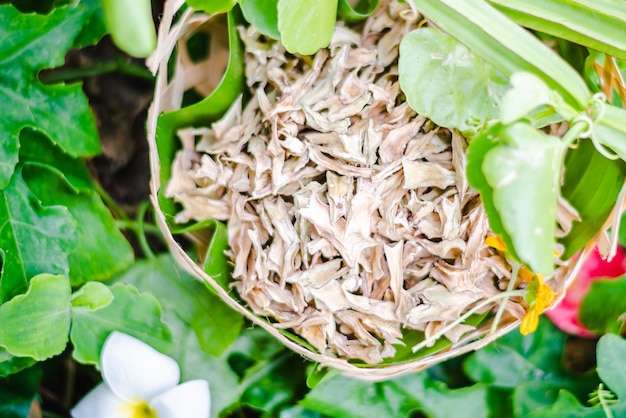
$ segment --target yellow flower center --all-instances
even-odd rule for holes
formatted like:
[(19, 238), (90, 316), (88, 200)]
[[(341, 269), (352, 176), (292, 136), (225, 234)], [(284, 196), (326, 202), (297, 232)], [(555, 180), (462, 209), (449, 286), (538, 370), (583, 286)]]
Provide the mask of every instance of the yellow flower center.
[(159, 418), (156, 412), (146, 401), (140, 400), (142, 401), (131, 402), (124, 404), (121, 411), (122, 415), (126, 418)]

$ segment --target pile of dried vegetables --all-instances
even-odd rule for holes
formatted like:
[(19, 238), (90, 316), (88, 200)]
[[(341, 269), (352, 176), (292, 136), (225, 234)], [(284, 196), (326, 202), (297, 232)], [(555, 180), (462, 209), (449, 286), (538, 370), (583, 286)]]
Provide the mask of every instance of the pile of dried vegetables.
[[(398, 83), (398, 49), (403, 36), (426, 22), (404, 3), (382, 1), (379, 9), (363, 23), (350, 25), (338, 21), (330, 46), (311, 57), (288, 54), (280, 43), (258, 33), (253, 26), (238, 28), (245, 47), (245, 70), (250, 100), (237, 99), (225, 116), (210, 127), (180, 131), (183, 145), (174, 162), (165, 194), (183, 205), (175, 220), (181, 223), (211, 219), (227, 221), (230, 257), (234, 265), (232, 286), (257, 316), (270, 318), (276, 327), (293, 330), (322, 354), (374, 364), (393, 357), (406, 331), (421, 331), (427, 340), (468, 311), (507, 288), (512, 271), (503, 254), (485, 244), (485, 239), (492, 234), (479, 194), (468, 186), (465, 164), (466, 141), (458, 131), (441, 128), (409, 107)], [(460, 323), (443, 333), (453, 343), (474, 338), (480, 332), (470, 323)], [(520, 297), (506, 300), (506, 311), (518, 320), (524, 315), (526, 304)], [(494, 311), (502, 300), (475, 310), (478, 315)], [(561, 210), (568, 224), (574, 216), (567, 210)], [(554, 276), (565, 275), (559, 268)]]

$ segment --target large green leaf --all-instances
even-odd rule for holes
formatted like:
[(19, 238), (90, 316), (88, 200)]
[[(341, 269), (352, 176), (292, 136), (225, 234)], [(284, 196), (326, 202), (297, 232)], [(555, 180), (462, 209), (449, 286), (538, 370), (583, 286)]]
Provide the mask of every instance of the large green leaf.
[(278, 0), (278, 27), (283, 45), (289, 52), (307, 55), (315, 54), (321, 48), (328, 47), (334, 30), (338, 4), (337, 0), (318, 0), (314, 1), (304, 0)]
[(466, 131), (480, 123), (499, 117), (498, 103), (509, 85), (508, 79), (491, 65), (469, 50), (454, 38), (434, 28), (420, 28), (406, 35), (400, 43), (399, 74), (400, 84), (410, 106), (420, 114), (425, 115), (440, 126)]
[(165, 254), (151, 260), (143, 260), (135, 263), (133, 267), (120, 277), (118, 281), (131, 284), (141, 291), (150, 292), (160, 301), (164, 310), (173, 312), (194, 331), (203, 349), (208, 353), (215, 355), (221, 355), (237, 338), (243, 325), (243, 317), (227, 305), (216, 295), (208, 290), (204, 284), (178, 267), (171, 255)]
[(562, 195), (577, 211), (581, 219), (580, 223), (576, 220), (572, 225), (572, 229), (568, 235), (560, 240), (565, 246), (565, 251), (562, 257), (568, 259), (581, 249), (595, 236), (606, 221), (614, 207), (626, 177), (626, 162), (619, 160), (610, 160), (596, 151), (591, 141), (580, 141), (578, 147), (568, 150), (565, 160), (564, 182), (561, 191)]
[(5, 347), (13, 356), (29, 357), (41, 361), (61, 353), (67, 344), (70, 327), (70, 295), (71, 291), (69, 282), (65, 277), (46, 274), (36, 276), (32, 279), (27, 293), (15, 297), (11, 300), (0, 305), (0, 346)]
[(580, 1), (544, 0), (540, 2), (534, 2), (526, 0), (488, 0), (501, 11), (520, 25), (543, 32), (604, 52), (621, 59), (626, 59), (626, 38), (615, 34), (624, 34), (624, 28), (626, 24), (626, 5), (622, 2), (618, 2), (610, 0), (584, 0)]
[(89, 156), (100, 152), (100, 147), (94, 118), (89, 109), (87, 100), (78, 84), (43, 85), (36, 76), (41, 69), (63, 65), (65, 54), (74, 43), (83, 26), (91, 18), (93, 11), (81, 1), (77, 6), (59, 8), (46, 15), (22, 14), (12, 6), (0, 6), (0, 91), (0, 95), (4, 98), (0, 105), (0, 189), (7, 186), (18, 160), (19, 132), (30, 125), (48, 136), (71, 155)]
[(41, 273), (69, 275), (68, 254), (74, 250), (76, 243), (75, 234), (76, 224), (67, 208), (58, 206), (44, 208), (31, 191), (22, 176), (20, 169), (13, 176), (10, 183), (5, 190), (0, 191), (0, 249), (3, 258), (2, 275), (0, 279), (0, 302), (8, 300), (27, 289), (30, 278)]
[(70, 337), (74, 347), (73, 357), (79, 362), (99, 365), (100, 359), (100, 352), (104, 342), (111, 332), (118, 331), (134, 336), (161, 351), (165, 352), (171, 349), (172, 337), (170, 331), (163, 321), (161, 307), (158, 301), (149, 293), (141, 293), (132, 286), (119, 283), (110, 288), (114, 298), (107, 306), (92, 310), (84, 306), (71, 307), (72, 323)]
[(486, 180), (493, 191), (493, 203), (499, 214), (504, 229), (508, 233), (518, 258), (533, 271), (538, 273), (551, 274), (554, 269), (553, 255), (555, 238), (555, 224), (560, 168), (564, 150), (560, 140), (556, 137), (541, 134), (530, 125), (522, 122), (502, 128), (500, 144), (486, 153), (482, 165), (482, 170)]
[[(565, 417), (572, 418), (606, 418), (607, 416), (601, 407), (584, 407), (575, 396), (566, 390), (561, 390), (558, 394), (556, 401), (551, 405), (536, 409), (524, 417), (526, 418), (561, 418)], [(622, 417), (626, 411), (626, 404), (615, 406), (610, 408), (615, 417)]]
[(96, 190), (84, 160), (71, 158), (53, 145), (45, 138), (30, 130), (22, 131), (21, 139), (20, 164), (24, 164), (24, 176), (30, 188), (45, 206), (65, 206), (77, 223), (75, 234), (78, 244), (75, 249), (68, 254), (70, 280), (73, 286), (78, 286), (90, 280), (107, 280), (130, 266), (134, 259), (133, 249), (124, 236), (116, 226), (113, 217), (102, 201)]
[(430, 418), (447, 418), (455, 416), (461, 411), (464, 417), (489, 417), (489, 409), (486, 386), (482, 385), (475, 385), (467, 388), (451, 390), (442, 383), (432, 379), (425, 373), (416, 373), (382, 383), (369, 383), (341, 376), (336, 376), (322, 382), (310, 391), (301, 403), (305, 407), (322, 412), (333, 417), (352, 418), (387, 417), (408, 417), (413, 412), (421, 412)]

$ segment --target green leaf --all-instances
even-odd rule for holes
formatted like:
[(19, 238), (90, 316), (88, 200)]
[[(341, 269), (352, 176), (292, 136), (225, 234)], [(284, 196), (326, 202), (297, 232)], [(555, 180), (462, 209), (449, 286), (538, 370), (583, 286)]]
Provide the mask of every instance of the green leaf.
[(463, 1), (449, 0), (432, 1), (428, 0), (411, 0), (418, 10), (444, 30), (508, 76), (518, 71), (527, 71), (534, 74), (559, 93), (569, 105), (580, 111), (584, 110), (591, 95), (582, 77), (561, 58), (535, 37), (512, 21), (483, 0), (467, 0)]
[(585, 327), (600, 334), (608, 332), (620, 333), (624, 326), (626, 310), (626, 276), (618, 279), (612, 279), (596, 280), (592, 282), (589, 290), (584, 297), (581, 304), (579, 316)]
[(102, 281), (107, 280), (130, 266), (134, 259), (133, 249), (116, 226), (112, 215), (99, 196), (93, 189), (81, 190), (73, 189), (67, 182), (62, 173), (55, 168), (33, 164), (26, 164), (24, 174), (27, 182), (32, 190), (45, 206), (65, 206), (77, 223), (75, 234), (78, 244), (75, 249), (68, 254), (70, 280), (73, 286), (78, 286), (88, 281)]
[(278, 12), (277, 8), (278, 0), (241, 0), (240, 3), (241, 8), (244, 18), (254, 26), (259, 32), (276, 40), (280, 39), (280, 33), (278, 29)]
[(171, 333), (162, 320), (162, 311), (159, 303), (150, 293), (141, 293), (132, 286), (119, 283), (110, 288), (114, 298), (112, 302), (105, 307), (95, 310), (90, 310), (80, 307), (71, 309), (72, 319), (72, 325), (70, 337), (74, 347), (73, 356), (78, 362), (99, 365), (100, 359), (100, 352), (104, 342), (111, 332), (119, 331), (135, 337), (162, 352), (168, 351), (172, 343)]
[(555, 222), (560, 169), (564, 148), (557, 137), (542, 134), (528, 124), (517, 123), (502, 129), (500, 143), (485, 154), (482, 166), (483, 173), (488, 184), (493, 190), (493, 204), (499, 213), (503, 228), (509, 236), (516, 253), (520, 260), (536, 273), (551, 274), (554, 269)]
[(609, 148), (621, 159), (626, 161), (626, 127), (623, 122), (626, 118), (626, 110), (610, 105), (605, 105), (603, 116), (599, 119), (594, 128), (594, 134), (597, 140), (603, 145)]
[(101, 0), (104, 13), (104, 20), (114, 42), (120, 49), (132, 56), (142, 58), (148, 57), (156, 47), (156, 33), (152, 15), (151, 0), (135, 0), (131, 1), (123, 0)]
[(474, 353), (465, 360), (463, 368), (470, 379), (502, 388), (512, 389), (528, 381), (547, 380), (563, 374), (562, 363), (563, 352), (565, 348), (566, 336), (557, 330), (555, 326), (548, 320), (541, 318), (537, 330), (533, 333), (523, 337), (519, 332), (512, 332), (500, 338)]
[(314, 1), (304, 0), (278, 0), (278, 28), (281, 35), (281, 40), (288, 52), (306, 55), (313, 55), (321, 48), (325, 48), (329, 45), (334, 30), (337, 12), (337, 0), (318, 0)]
[[(229, 12), (228, 17), (229, 61), (224, 75), (220, 83), (210, 95), (199, 102), (183, 108), (161, 114), (158, 119), (156, 135), (159, 158), (161, 163), (160, 180), (162, 185), (167, 184), (171, 175), (171, 169), (178, 142), (174, 133), (179, 129), (214, 122), (228, 109), (242, 92), (244, 87), (244, 51), (236, 27), (237, 23), (234, 14)], [(177, 211), (173, 201), (164, 197), (162, 187), (159, 193), (159, 204), (169, 222), (173, 223), (172, 217)]]
[(230, 11), (234, 6), (237, 2), (237, 0), (187, 0), (187, 4), (194, 9), (201, 10), (209, 14), (216, 13), (225, 13)]
[(70, 287), (69, 282), (65, 277), (46, 274), (41, 274), (32, 279), (27, 293), (15, 297), (11, 300), (0, 305), (0, 346), (5, 347), (13, 356), (29, 357), (41, 361), (61, 353), (67, 344), (70, 327)]
[(359, 0), (354, 6), (347, 0), (339, 0), (338, 5), (338, 15), (341, 20), (348, 22), (357, 22), (365, 19), (375, 12), (379, 5), (380, 1), (378, 0)]
[(0, 377), (4, 377), (13, 374), (30, 367), (34, 365), (37, 361), (30, 357), (15, 357), (10, 354), (5, 348), (0, 347)]
[[(541, 408), (540, 407), (524, 417), (527, 418), (561, 418), (565, 417), (572, 418), (605, 418), (606, 416), (602, 408), (591, 408), (582, 406), (576, 397), (566, 390), (560, 391), (557, 399), (554, 404)], [(626, 412), (626, 408), (619, 406), (619, 410), (621, 413)], [(624, 416), (620, 414), (614, 416)], [(614, 410), (618, 408), (610, 408)]]
[(150, 292), (160, 301), (164, 310), (173, 312), (183, 321), (194, 330), (202, 348), (208, 353), (215, 355), (221, 355), (237, 338), (243, 325), (243, 317), (227, 305), (216, 295), (208, 290), (205, 285), (179, 267), (170, 254), (164, 254), (154, 259), (139, 261), (128, 271), (117, 279), (122, 282), (131, 284), (141, 291)]
[[(503, 124), (510, 124), (522, 119), (532, 111), (543, 105), (549, 105), (558, 111), (563, 109), (562, 99), (554, 92), (539, 78), (532, 73), (524, 72), (516, 72), (511, 77), (511, 82), (512, 88), (505, 93), (500, 106), (500, 119)], [(577, 117), (576, 112), (569, 109), (568, 117)]]
[(565, 160), (565, 168), (563, 185), (561, 189), (561, 194), (577, 211), (582, 221), (573, 222), (572, 229), (569, 234), (559, 241), (566, 247), (562, 258), (567, 260), (585, 246), (598, 232), (605, 223), (614, 207), (626, 177), (626, 162), (619, 160), (609, 160), (598, 152), (594, 147), (591, 141), (581, 141), (575, 149), (568, 149)]
[(501, 11), (520, 25), (543, 32), (604, 52), (621, 59), (626, 59), (626, 40), (621, 36), (615, 36), (616, 33), (622, 33), (626, 20), (626, 7), (623, 3), (609, 0), (587, 0), (579, 1), (545, 0), (538, 2), (531, 2), (524, 0), (488, 0)]
[(597, 364), (598, 373), (603, 382), (607, 384), (612, 391), (619, 397), (622, 402), (626, 400), (626, 366), (624, 359), (626, 352), (626, 341), (621, 337), (617, 335), (608, 333), (599, 339), (597, 347)]
[(400, 45), (399, 72), (400, 84), (410, 106), (417, 112), (428, 117), (440, 126), (467, 131), (476, 125), (471, 120), (483, 122), (497, 118), (499, 114), (498, 103), (510, 84), (505, 76), (452, 37), (434, 28), (423, 28), (412, 31), (403, 38)]
[(0, 417), (7, 418), (30, 418), (29, 412), (33, 401), (37, 399), (38, 395), (39, 385), (43, 373), (41, 367), (34, 367), (11, 376), (7, 379), (0, 379)]
[(43, 207), (33, 194), (22, 177), (21, 170), (17, 170), (6, 190), (0, 191), (0, 246), (3, 257), (2, 275), (0, 279), (0, 302), (8, 300), (27, 289), (29, 279), (38, 274), (45, 273), (69, 275), (68, 254), (74, 250), (76, 244), (75, 233), (76, 225), (67, 208), (58, 206), (52, 207)]
[(75, 7), (59, 8), (47, 15), (22, 14), (11, 6), (0, 6), (0, 53), (0, 95), (5, 98), (0, 106), (0, 189), (7, 186), (18, 160), (19, 134), (22, 129), (29, 126), (37, 129), (57, 143), (69, 154), (75, 156), (93, 156), (101, 150), (94, 118), (89, 108), (87, 100), (78, 84), (43, 85), (38, 79), (38, 71), (63, 64), (66, 52), (71, 48), (82, 27), (92, 14), (87, 5), (82, 2)]
[(246, 371), (241, 382), (241, 393), (240, 402), (255, 408), (275, 415), (280, 408), (295, 399), (299, 399), (307, 391), (306, 380), (306, 367), (308, 363), (300, 356), (288, 350), (281, 350), (275, 355), (257, 363)]
[(81, 308), (85, 308), (93, 311), (108, 306), (113, 300), (113, 295), (109, 287), (99, 282), (88, 282), (72, 295), (71, 301), (72, 309), (77, 310)]
[(472, 417), (488, 417), (487, 391), (485, 385), (475, 385), (467, 388), (451, 390), (442, 383), (429, 378), (426, 373), (416, 373), (382, 383), (369, 383), (341, 376), (336, 376), (321, 383), (309, 392), (300, 404), (305, 407), (335, 417), (355, 418), (384, 417), (401, 417), (411, 416), (411, 412), (421, 412), (430, 418), (448, 418), (458, 415), (458, 411), (463, 411), (463, 416)]
[(173, 341), (177, 342), (165, 353), (175, 359), (181, 368), (181, 381), (187, 381), (195, 379), (204, 379), (208, 381), (211, 389), (211, 418), (217, 418), (225, 415), (221, 412), (226, 408), (236, 402), (239, 396), (238, 387), (238, 377), (231, 369), (225, 357), (216, 357), (207, 353), (200, 347), (197, 337), (191, 328), (177, 316), (176, 312), (170, 310), (166, 307), (164, 311), (164, 320), (172, 332)]

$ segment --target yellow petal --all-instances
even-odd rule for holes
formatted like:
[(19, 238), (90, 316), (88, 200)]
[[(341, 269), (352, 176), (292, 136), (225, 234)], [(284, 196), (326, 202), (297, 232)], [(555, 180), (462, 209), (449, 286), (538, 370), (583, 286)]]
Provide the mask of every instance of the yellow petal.
[(537, 329), (539, 320), (539, 315), (535, 309), (529, 309), (526, 314), (523, 318), (520, 325), (520, 332), (523, 336), (533, 332)]
[(554, 301), (556, 298), (556, 293), (548, 286), (544, 284), (541, 284), (537, 292), (534, 309), (540, 314), (544, 312)]
[(505, 252), (507, 249), (506, 245), (501, 237), (497, 236), (488, 236), (485, 240), (485, 244), (499, 251)]
[(535, 274), (524, 266), (522, 266), (519, 271), (518, 274), (519, 278), (521, 278), (524, 282), (529, 283), (532, 281)]

